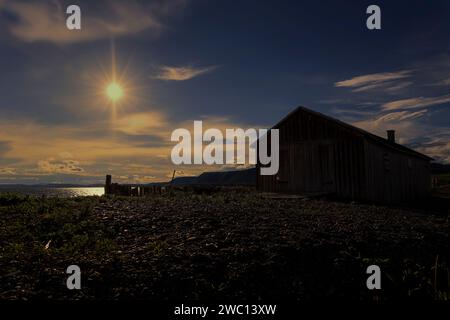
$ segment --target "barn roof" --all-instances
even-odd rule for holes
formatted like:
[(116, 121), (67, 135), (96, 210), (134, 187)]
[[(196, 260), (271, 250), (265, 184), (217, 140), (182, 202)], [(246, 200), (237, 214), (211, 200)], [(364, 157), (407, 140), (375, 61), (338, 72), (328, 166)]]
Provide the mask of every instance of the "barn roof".
[(428, 160), (433, 160), (433, 158), (409, 148), (399, 144), (390, 142), (386, 139), (376, 135), (354, 126), (344, 122), (321, 113), (307, 108), (302, 106), (299, 106), (287, 115), (275, 125), (274, 124), (273, 129), (277, 129), (289, 118), (298, 112), (303, 111), (311, 114), (314, 116), (322, 118), (327, 120), (332, 121), (341, 126), (353, 131), (357, 132), (369, 140), (384, 147), (389, 148), (413, 156)]

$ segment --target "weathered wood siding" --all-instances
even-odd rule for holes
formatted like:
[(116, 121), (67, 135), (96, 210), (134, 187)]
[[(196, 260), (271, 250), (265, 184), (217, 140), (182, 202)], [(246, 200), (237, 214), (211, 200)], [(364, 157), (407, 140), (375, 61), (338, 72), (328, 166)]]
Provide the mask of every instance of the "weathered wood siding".
[(375, 202), (394, 203), (399, 203), (417, 200), (430, 196), (431, 192), (431, 178), (429, 161), (384, 148), (366, 141), (365, 146), (366, 180), (367, 187), (365, 191), (364, 199), (370, 200)]

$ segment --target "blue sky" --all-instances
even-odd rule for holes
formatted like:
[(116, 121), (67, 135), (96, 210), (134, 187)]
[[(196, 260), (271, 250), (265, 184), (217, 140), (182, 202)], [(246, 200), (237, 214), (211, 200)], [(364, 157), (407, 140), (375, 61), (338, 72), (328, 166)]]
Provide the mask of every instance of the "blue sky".
[[(450, 1), (239, 1), (176, 0), (172, 1), (40, 1), (0, 0), (0, 183), (36, 183), (57, 182), (90, 183), (103, 181), (105, 173), (110, 173), (120, 182), (146, 182), (166, 180), (174, 168), (170, 161), (170, 134), (176, 127), (192, 128), (192, 120), (204, 120), (210, 127), (227, 128), (269, 127), (298, 105), (306, 106), (383, 136), (386, 129), (396, 129), (398, 141), (427, 154), (442, 162), (450, 162)], [(117, 72), (125, 90), (125, 99), (117, 108), (114, 119), (109, 101), (104, 96), (104, 88), (111, 79), (112, 43), (115, 47)], [(70, 4), (78, 4), (82, 11), (82, 31), (65, 30), (65, 8)], [(382, 30), (366, 29), (366, 9), (372, 3), (381, 7)], [(185, 175), (220, 169), (197, 166), (180, 168)]]

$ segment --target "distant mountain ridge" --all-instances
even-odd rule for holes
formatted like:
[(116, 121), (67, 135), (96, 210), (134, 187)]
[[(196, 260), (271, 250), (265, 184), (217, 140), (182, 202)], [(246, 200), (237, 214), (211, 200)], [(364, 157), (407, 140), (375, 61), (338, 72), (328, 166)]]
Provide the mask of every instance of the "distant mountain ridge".
[(431, 170), (432, 174), (445, 174), (450, 173), (450, 164), (432, 163), (431, 164)]
[[(225, 186), (251, 186), (256, 184), (256, 168), (249, 169), (231, 171), (209, 172), (205, 172), (195, 177), (177, 177), (172, 181), (172, 185), (179, 186), (198, 185)], [(147, 185), (166, 185), (171, 183), (169, 182), (165, 183), (152, 183)]]

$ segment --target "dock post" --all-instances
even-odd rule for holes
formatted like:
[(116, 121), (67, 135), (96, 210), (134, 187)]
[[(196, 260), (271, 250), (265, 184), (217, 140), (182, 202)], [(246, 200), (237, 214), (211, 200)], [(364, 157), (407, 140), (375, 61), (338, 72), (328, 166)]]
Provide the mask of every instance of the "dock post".
[(110, 175), (106, 175), (105, 190), (105, 195), (107, 195), (111, 193), (112, 176)]

